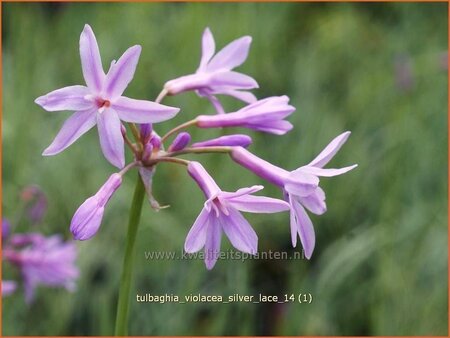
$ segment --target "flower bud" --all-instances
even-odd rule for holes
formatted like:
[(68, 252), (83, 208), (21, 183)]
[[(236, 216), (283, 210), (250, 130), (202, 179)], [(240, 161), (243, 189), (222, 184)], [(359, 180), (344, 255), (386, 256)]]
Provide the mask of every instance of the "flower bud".
[(85, 240), (89, 239), (96, 234), (100, 226), (104, 212), (104, 208), (113, 194), (120, 186), (122, 182), (122, 176), (117, 173), (111, 175), (106, 182), (95, 195), (89, 198), (78, 208), (73, 217), (71, 222), (70, 229), (76, 240)]
[(189, 133), (185, 132), (181, 132), (181, 133), (177, 135), (177, 136), (169, 147), (168, 150), (170, 152), (174, 152), (179, 151), (185, 148), (189, 143), (191, 139), (191, 137)]
[(228, 135), (192, 144), (192, 148), (201, 147), (226, 146), (235, 146), (248, 147), (252, 142), (251, 137), (246, 135), (240, 134), (236, 134), (234, 135)]
[(144, 124), (140, 125), (140, 135), (142, 143), (144, 144), (148, 143), (152, 133), (152, 124)]

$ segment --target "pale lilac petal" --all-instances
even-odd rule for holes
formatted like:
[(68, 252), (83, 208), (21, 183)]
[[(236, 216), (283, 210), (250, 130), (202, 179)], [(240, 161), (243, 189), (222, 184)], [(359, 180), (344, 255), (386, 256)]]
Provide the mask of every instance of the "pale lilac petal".
[(80, 54), (82, 66), (83, 75), (87, 85), (90, 88), (95, 92), (99, 92), (102, 88), (104, 81), (105, 76), (99, 51), (98, 45), (94, 34), (90, 26), (86, 24), (82, 33), (80, 37)]
[(202, 38), (202, 55), (199, 70), (204, 69), (207, 64), (210, 60), (214, 54), (215, 50), (215, 42), (212, 34), (209, 28), (207, 27), (204, 31)]
[(310, 259), (315, 246), (315, 234), (313, 225), (310, 219), (305, 210), (298, 201), (294, 199), (292, 204), (295, 213), (298, 227), (297, 230), (307, 259)]
[(228, 203), (235, 208), (239, 210), (244, 212), (259, 213), (275, 213), (291, 209), (288, 203), (279, 199), (262, 196), (251, 196), (247, 195), (234, 198), (227, 199)]
[(154, 102), (143, 100), (137, 100), (122, 96), (113, 102), (111, 106), (117, 113), (120, 119), (124, 121), (142, 124), (145, 123), (155, 123), (165, 121), (172, 118), (178, 113), (180, 109), (159, 104)]
[(240, 213), (240, 212), (233, 208), (229, 208), (229, 215), (221, 214), (219, 218), (223, 229), (225, 233), (234, 247), (239, 250), (251, 254), (256, 254), (257, 250), (258, 239), (257, 235), (251, 226), (248, 222)]
[(208, 220), (210, 214), (206, 208), (203, 208), (190, 230), (187, 236), (185, 241), (184, 248), (187, 253), (193, 253), (198, 251), (204, 247), (206, 241), (206, 237), (208, 226)]
[[(257, 101), (256, 97), (253, 93), (244, 91), (227, 89), (215, 89), (214, 92), (218, 94), (220, 94), (232, 96), (236, 98), (237, 99), (250, 104)], [(258, 86), (254, 88), (258, 88), (260, 86), (256, 85)]]
[[(203, 96), (205, 96), (211, 103), (215, 109), (218, 114), (225, 114), (225, 111), (222, 105), (216, 96), (210, 94), (202, 95)], [(201, 92), (200, 90), (199, 92)]]
[(283, 135), (293, 129), (293, 125), (288, 121), (281, 120), (281, 121), (268, 120), (263, 123), (260, 124), (256, 123), (252, 123), (244, 124), (243, 126), (247, 128), (256, 130), (261, 132), (270, 133), (276, 135)]
[(226, 46), (216, 54), (208, 64), (207, 69), (209, 71), (221, 70), (222, 69), (229, 70), (238, 66), (242, 64), (246, 60), (248, 55), (249, 49), (252, 39), (250, 36), (244, 36), (232, 42)]
[(321, 215), (326, 212), (327, 208), (325, 201), (325, 194), (323, 190), (319, 187), (313, 192), (313, 193), (307, 196), (303, 197), (299, 197), (301, 204), (313, 213), (319, 215)]
[(255, 186), (238, 189), (236, 192), (221, 192), (220, 197), (225, 199), (236, 198), (242, 196), (251, 194), (259, 191), (265, 188), (261, 185), (255, 185)]
[(220, 254), (221, 238), (222, 229), (219, 223), (219, 219), (211, 214), (210, 213), (206, 234), (205, 247), (204, 252), (205, 250), (205, 264), (208, 270), (211, 270), (214, 266)]
[(302, 167), (302, 171), (306, 173), (309, 173), (313, 175), (327, 177), (331, 177), (344, 174), (345, 173), (357, 167), (357, 164), (354, 165), (337, 169), (329, 168), (325, 169), (318, 167), (312, 167), (308, 166)]
[(112, 65), (110, 70), (106, 76), (105, 83), (105, 90), (108, 97), (112, 100), (122, 95), (122, 94), (132, 79), (134, 75), (141, 51), (141, 46), (137, 45), (129, 48), (120, 58), (116, 63)]
[(322, 167), (328, 163), (334, 156), (341, 147), (347, 140), (351, 133), (352, 132), (348, 131), (341, 134), (332, 140), (322, 151), (314, 160), (310, 162), (307, 166)]
[(76, 141), (80, 137), (94, 126), (96, 122), (95, 110), (91, 110), (81, 111), (75, 113), (66, 120), (59, 132), (49, 147), (44, 150), (43, 155), (46, 156), (54, 155), (62, 151), (68, 147)]
[(251, 89), (258, 88), (257, 82), (251, 77), (247, 75), (241, 73), (230, 71), (225, 71), (223, 72), (219, 72), (213, 73), (210, 79), (210, 86), (214, 88), (215, 86), (224, 87), (232, 87), (242, 89)]
[(298, 238), (297, 231), (297, 227), (298, 229), (297, 222), (298, 222), (296, 217), (293, 205), (293, 201), (291, 196), (289, 194), (289, 202), (291, 206), (290, 211), (290, 226), (291, 238), (292, 246), (295, 248), (297, 244), (297, 236)]
[(319, 182), (319, 178), (316, 176), (308, 173), (304, 173), (300, 168), (290, 173), (285, 182), (284, 188), (288, 193), (299, 196), (306, 196), (310, 194), (315, 191), (318, 186)]
[(38, 97), (34, 102), (39, 105), (43, 108), (48, 111), (52, 111), (75, 110), (75, 111), (84, 110), (93, 107), (93, 102), (85, 99), (85, 96), (90, 94), (90, 90), (84, 86), (76, 85), (62, 88), (51, 92), (43, 96)]
[(103, 153), (106, 158), (110, 163), (119, 168), (123, 168), (125, 163), (124, 150), (124, 140), (121, 131), (121, 122), (116, 112), (112, 109), (107, 109), (100, 113), (97, 114), (97, 120), (100, 142)]

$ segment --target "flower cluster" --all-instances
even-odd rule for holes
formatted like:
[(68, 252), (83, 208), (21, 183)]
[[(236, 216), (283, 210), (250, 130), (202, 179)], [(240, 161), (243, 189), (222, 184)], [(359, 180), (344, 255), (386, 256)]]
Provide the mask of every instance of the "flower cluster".
[[(29, 303), (33, 301), (35, 294), (35, 290), (40, 284), (49, 287), (63, 287), (70, 291), (75, 290), (75, 282), (79, 274), (78, 269), (75, 264), (77, 256), (77, 250), (74, 241), (64, 241), (60, 235), (45, 236), (36, 231), (23, 233), (12, 233), (12, 225), (5, 217), (2, 221), (2, 258), (11, 265), (17, 268), (20, 272), (25, 294), (25, 300)], [(46, 209), (43, 205), (43, 193), (38, 186), (30, 186), (23, 190), (22, 195), (22, 200), (29, 201), (31, 197), (35, 197), (36, 201), (27, 205), (25, 211), (30, 220), (32, 225), (36, 225), (37, 215), (42, 217)], [(11, 280), (2, 280), (2, 296), (6, 296), (15, 292), (18, 286), (18, 282)]]
[[(346, 141), (351, 132), (345, 132), (337, 137), (310, 163), (292, 171), (280, 168), (258, 157), (247, 150), (252, 141), (251, 137), (243, 134), (234, 134), (192, 143), (190, 134), (183, 130), (189, 127), (208, 128), (238, 127), (281, 136), (292, 129), (293, 125), (285, 119), (295, 111), (287, 96), (273, 96), (258, 100), (249, 90), (259, 88), (257, 83), (252, 77), (233, 70), (247, 59), (252, 39), (247, 35), (232, 42), (215, 54), (215, 42), (211, 32), (207, 27), (203, 33), (200, 64), (196, 72), (166, 82), (155, 102), (131, 99), (121, 95), (134, 76), (141, 50), (141, 46), (130, 47), (117, 62), (113, 61), (108, 72), (104, 73), (96, 39), (90, 26), (86, 25), (80, 37), (80, 56), (86, 86), (71, 86), (56, 90), (36, 99), (36, 103), (48, 111), (70, 110), (75, 112), (64, 124), (52, 144), (44, 151), (43, 155), (54, 155), (65, 149), (97, 123), (101, 148), (106, 159), (121, 170), (111, 175), (97, 193), (85, 201), (74, 214), (70, 228), (76, 240), (87, 240), (97, 233), (108, 201), (121, 184), (123, 175), (135, 166), (138, 170), (152, 207), (157, 210), (162, 208), (152, 194), (152, 181), (158, 162), (169, 162), (185, 165), (189, 174), (205, 195), (206, 201), (200, 214), (187, 235), (184, 247), (186, 252), (195, 252), (204, 248), (206, 268), (211, 269), (215, 264), (219, 254), (222, 231), (235, 248), (250, 254), (257, 253), (258, 236), (240, 212), (269, 213), (289, 211), (292, 244), (295, 248), (299, 236), (307, 258), (311, 257), (315, 244), (314, 228), (306, 210), (318, 215), (326, 211), (325, 194), (319, 185), (319, 178), (340, 175), (356, 167), (355, 165), (339, 169), (324, 169), (326, 165)], [(253, 195), (264, 187), (258, 185), (240, 189), (235, 192), (222, 191), (211, 176), (200, 163), (180, 158), (182, 154), (217, 152), (229, 154), (234, 161), (270, 183), (280, 187), (284, 199)], [(200, 115), (174, 128), (161, 137), (154, 129), (153, 124), (171, 119), (180, 109), (160, 104), (166, 95), (175, 95), (192, 90), (210, 101), (217, 113), (213, 115)], [(235, 112), (227, 112), (217, 95), (231, 96), (247, 104)], [(134, 161), (125, 165), (124, 148), (126, 144), (134, 154)], [(127, 125), (133, 135), (133, 141), (128, 138)], [(176, 136), (171, 143), (166, 143), (172, 136)]]

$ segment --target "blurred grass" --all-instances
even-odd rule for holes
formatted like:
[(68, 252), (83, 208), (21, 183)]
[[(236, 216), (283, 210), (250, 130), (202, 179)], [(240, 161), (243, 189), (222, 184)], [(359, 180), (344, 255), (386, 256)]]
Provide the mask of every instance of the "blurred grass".
[[(105, 67), (132, 44), (142, 44), (143, 50), (135, 78), (125, 93), (131, 97), (154, 99), (165, 81), (194, 71), (199, 63), (201, 33), (206, 25), (212, 29), (218, 48), (244, 34), (254, 37), (248, 61), (239, 70), (255, 77), (262, 88), (256, 92), (258, 97), (287, 94), (298, 111), (289, 119), (296, 128), (284, 137), (253, 133), (252, 152), (290, 170), (310, 161), (333, 137), (345, 130), (352, 130), (352, 136), (333, 162), (334, 167), (358, 162), (358, 169), (341, 177), (321, 181), (327, 194), (328, 212), (320, 217), (312, 216), (317, 235), (317, 247), (311, 261), (220, 261), (210, 273), (200, 261), (145, 261), (144, 250), (181, 251), (187, 231), (202, 207), (203, 197), (183, 169), (162, 163), (155, 178), (155, 197), (172, 207), (155, 214), (148, 206), (144, 211), (137, 252), (134, 292), (158, 294), (283, 294), (311, 292), (313, 304), (264, 305), (246, 304), (143, 304), (132, 301), (131, 335), (447, 335), (447, 72), (441, 61), (447, 46), (447, 3), (349, 4), (214, 4), (210, 3), (134, 4), (3, 4), (3, 214), (13, 219), (18, 211), (19, 190), (32, 182), (40, 185), (49, 197), (49, 211), (41, 230), (46, 233), (60, 232), (69, 238), (68, 225), (75, 209), (115, 171), (101, 155), (96, 134), (93, 130), (59, 156), (44, 158), (39, 154), (51, 142), (68, 113), (47, 113), (33, 103), (36, 97), (62, 86), (82, 83), (77, 42), (84, 23), (90, 23), (97, 36)], [(81, 276), (76, 293), (40, 288), (35, 304), (27, 308), (20, 293), (3, 300), (3, 335), (112, 335), (127, 216), (135, 173), (131, 174), (109, 204), (101, 230), (93, 240), (79, 243)], [(260, 237), (259, 250), (285, 250), (291, 253), (287, 214), (246, 215)], [(226, 191), (264, 182), (219, 155), (198, 156)], [(198, 113), (213, 113), (208, 102), (188, 93), (166, 99), (167, 104), (182, 107), (183, 112), (172, 121), (156, 126), (163, 132)], [(195, 141), (221, 132), (191, 130)], [(403, 67), (412, 79), (402, 81), (396, 67)], [(280, 197), (276, 188), (266, 185), (265, 194)], [(240, 107), (236, 101), (225, 99), (228, 111)], [(230, 248), (228, 240), (222, 239), (223, 250)]]

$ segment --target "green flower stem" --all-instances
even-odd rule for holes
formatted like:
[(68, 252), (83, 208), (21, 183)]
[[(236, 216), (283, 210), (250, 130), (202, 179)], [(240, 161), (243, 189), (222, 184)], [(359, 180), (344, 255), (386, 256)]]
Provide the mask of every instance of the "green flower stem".
[(128, 321), (130, 302), (130, 295), (133, 269), (133, 265), (135, 254), (135, 242), (140, 219), (143, 202), (145, 194), (145, 188), (138, 173), (137, 181), (129, 216), (128, 232), (127, 234), (125, 252), (122, 269), (117, 310), (115, 332), (115, 336), (126, 336), (128, 329)]

